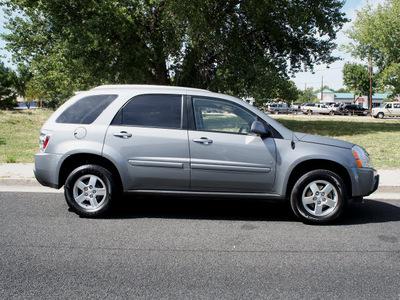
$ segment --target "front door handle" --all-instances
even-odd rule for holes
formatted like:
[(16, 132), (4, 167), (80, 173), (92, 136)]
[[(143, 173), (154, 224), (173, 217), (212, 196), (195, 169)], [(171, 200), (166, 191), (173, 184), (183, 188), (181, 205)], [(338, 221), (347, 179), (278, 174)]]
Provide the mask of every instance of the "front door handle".
[(126, 139), (132, 137), (132, 134), (125, 131), (120, 131), (122, 132), (114, 133), (113, 134), (114, 136)]
[(203, 137), (199, 139), (193, 139), (192, 141), (194, 142), (203, 144), (208, 145), (213, 143), (213, 140), (207, 138), (207, 137)]

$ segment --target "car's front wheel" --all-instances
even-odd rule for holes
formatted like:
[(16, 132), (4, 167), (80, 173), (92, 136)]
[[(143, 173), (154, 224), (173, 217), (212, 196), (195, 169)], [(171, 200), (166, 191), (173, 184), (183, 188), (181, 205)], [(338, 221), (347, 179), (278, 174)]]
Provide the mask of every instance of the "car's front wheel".
[(79, 215), (85, 217), (96, 217), (103, 214), (109, 210), (112, 200), (116, 192), (116, 187), (110, 172), (104, 168), (97, 165), (84, 165), (71, 172), (66, 181), (64, 191), (66, 201), (70, 208)]
[(331, 222), (341, 215), (346, 204), (347, 198), (347, 193), (345, 184), (339, 176), (333, 172), (321, 169), (308, 172), (299, 178), (293, 187), (290, 198), (291, 207), (295, 215), (300, 218), (303, 222), (308, 223), (321, 224)]
[(381, 112), (377, 114), (377, 118), (382, 119), (384, 118), (384, 113)]

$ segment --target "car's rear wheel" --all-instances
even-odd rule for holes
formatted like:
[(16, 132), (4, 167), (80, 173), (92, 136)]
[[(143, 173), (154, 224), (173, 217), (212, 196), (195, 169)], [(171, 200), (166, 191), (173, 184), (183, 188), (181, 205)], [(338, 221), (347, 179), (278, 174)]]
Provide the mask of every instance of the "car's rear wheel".
[(116, 187), (110, 172), (104, 168), (97, 165), (85, 165), (75, 169), (75, 170), (71, 172), (66, 181), (64, 191), (65, 198), (67, 203), (71, 209), (81, 216), (86, 217), (97, 217), (109, 210), (112, 200), (116, 192)]
[(340, 177), (332, 171), (320, 169), (308, 172), (299, 178), (292, 189), (290, 200), (292, 209), (295, 215), (300, 218), (303, 222), (308, 223), (321, 224), (331, 222), (341, 215), (346, 204), (347, 198), (346, 186)]

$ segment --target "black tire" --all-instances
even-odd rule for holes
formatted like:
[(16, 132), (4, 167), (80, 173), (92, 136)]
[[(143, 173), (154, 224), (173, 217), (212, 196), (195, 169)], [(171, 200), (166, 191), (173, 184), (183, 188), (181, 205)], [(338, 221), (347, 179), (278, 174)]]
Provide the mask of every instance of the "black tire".
[(96, 217), (104, 214), (109, 210), (113, 200), (117, 194), (117, 188), (110, 172), (104, 168), (97, 165), (84, 165), (77, 168), (71, 172), (66, 181), (64, 189), (64, 195), (67, 203), (70, 208), (79, 215), (83, 217)]
[(347, 192), (346, 187), (342, 179), (335, 173), (328, 170), (321, 169), (308, 172), (299, 178), (296, 183), (295, 183), (290, 196), (290, 201), (291, 207), (295, 215), (305, 223), (312, 224), (323, 224), (332, 222), (341, 215), (346, 205), (347, 199)]
[(381, 112), (377, 114), (377, 118), (382, 119), (384, 118), (384, 113)]

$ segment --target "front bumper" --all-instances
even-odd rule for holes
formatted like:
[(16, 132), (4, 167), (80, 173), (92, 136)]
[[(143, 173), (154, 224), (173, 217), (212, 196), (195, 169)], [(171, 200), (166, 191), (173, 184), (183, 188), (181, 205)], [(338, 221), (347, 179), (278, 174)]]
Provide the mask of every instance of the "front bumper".
[(353, 177), (352, 196), (354, 198), (367, 196), (371, 194), (377, 190), (379, 185), (379, 175), (375, 169), (369, 168), (352, 168)]

